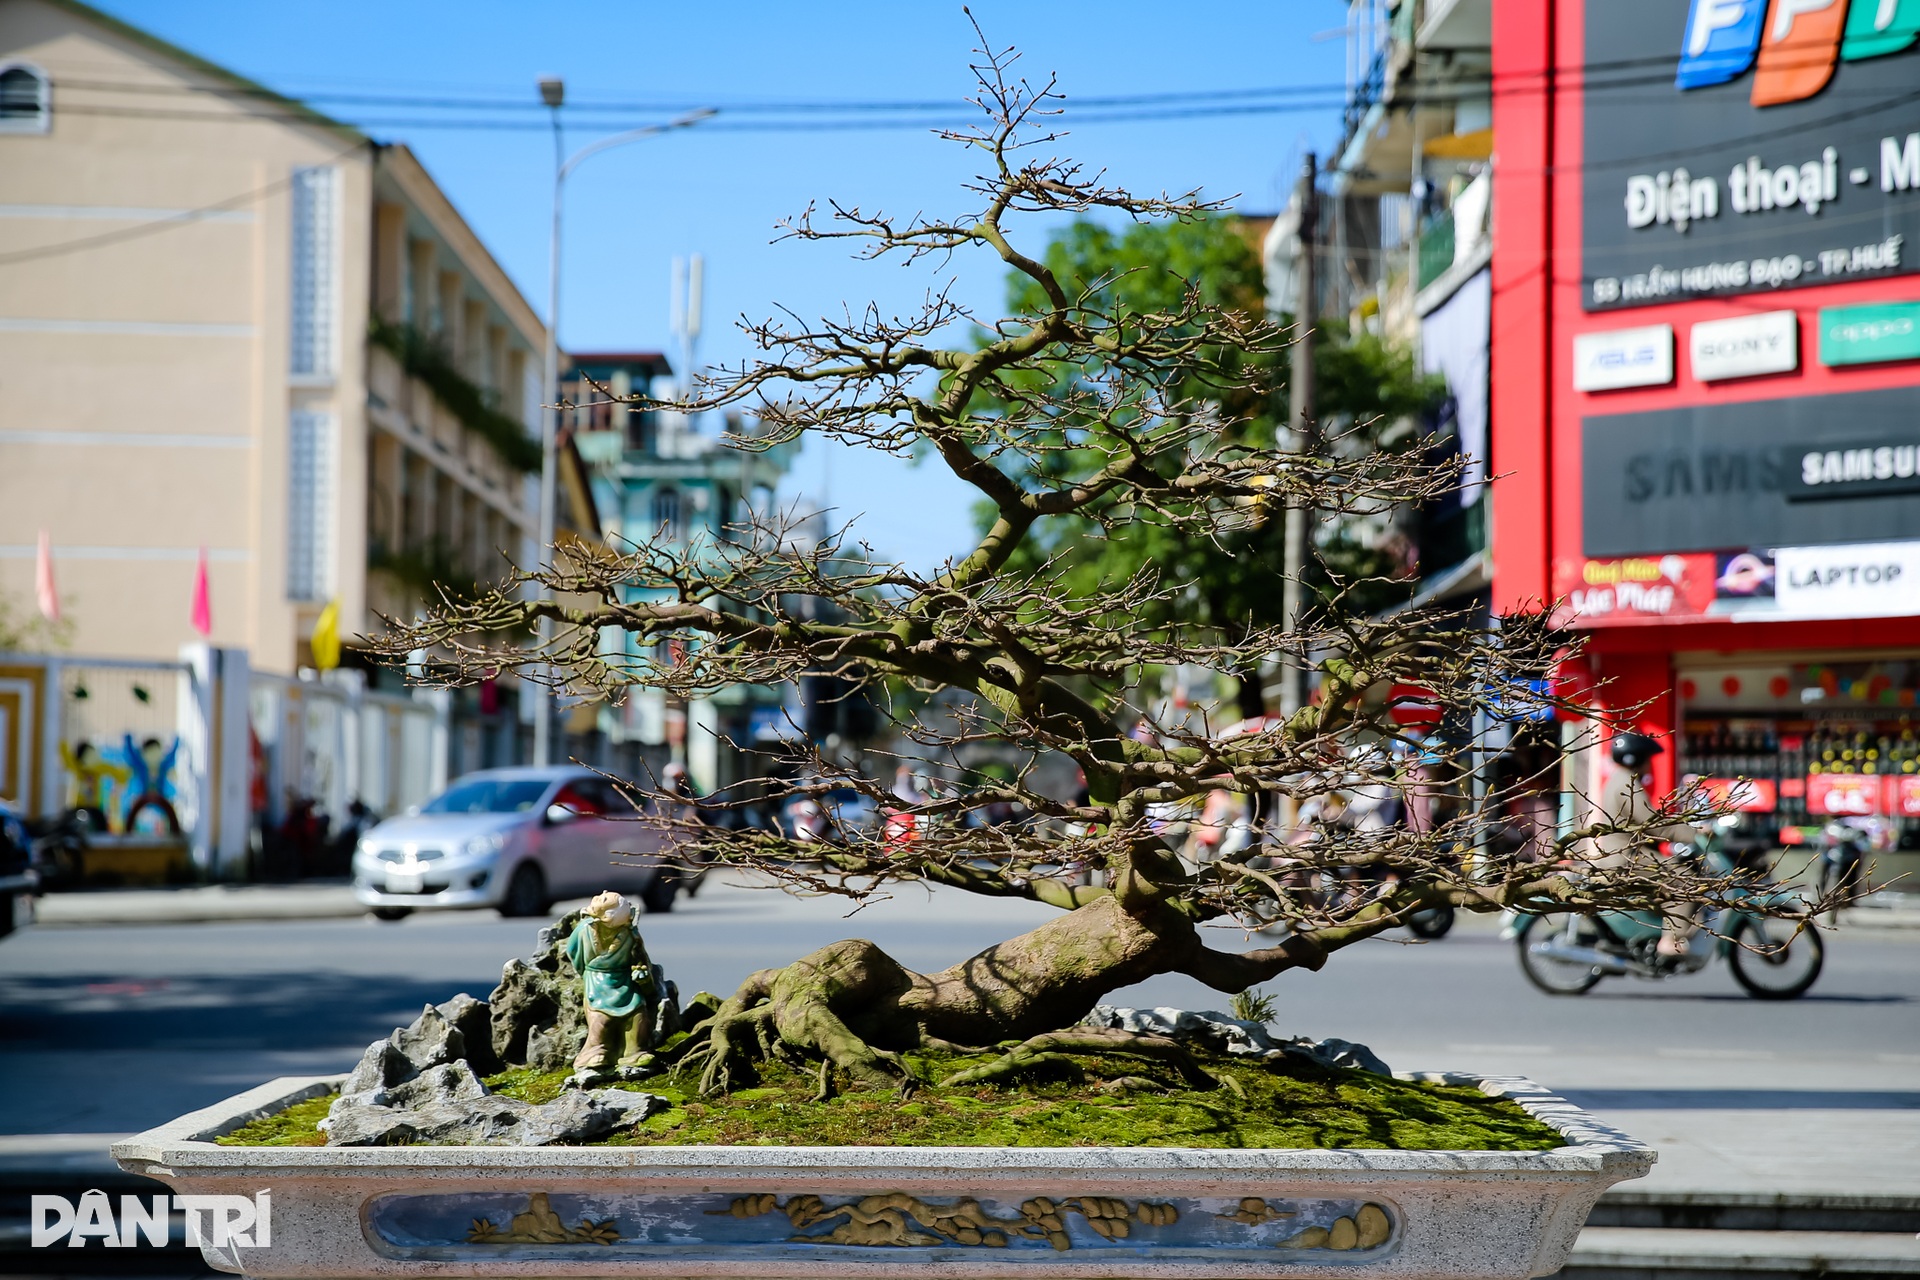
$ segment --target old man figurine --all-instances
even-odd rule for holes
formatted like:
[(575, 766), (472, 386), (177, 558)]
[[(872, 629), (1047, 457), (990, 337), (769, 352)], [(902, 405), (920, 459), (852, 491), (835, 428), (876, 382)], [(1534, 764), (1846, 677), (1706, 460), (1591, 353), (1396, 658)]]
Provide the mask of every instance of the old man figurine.
[(656, 997), (654, 972), (634, 922), (634, 904), (609, 890), (596, 896), (566, 942), (566, 955), (584, 980), (584, 1004), (588, 1031), (584, 1047), (574, 1061), (577, 1081), (585, 1082), (639, 1071), (645, 1066), (653, 1031), (653, 1003)]

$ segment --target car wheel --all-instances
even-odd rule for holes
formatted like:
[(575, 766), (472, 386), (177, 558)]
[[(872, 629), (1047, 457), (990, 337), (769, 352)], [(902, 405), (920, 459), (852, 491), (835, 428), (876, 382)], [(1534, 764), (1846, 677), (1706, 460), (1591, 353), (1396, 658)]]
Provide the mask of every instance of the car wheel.
[(522, 863), (514, 871), (498, 909), (503, 918), (526, 918), (544, 915), (549, 905), (544, 877), (539, 868), (531, 863)]
[(404, 919), (411, 915), (414, 909), (410, 907), (377, 906), (370, 909), (370, 914), (377, 920), (385, 922), (396, 922)]
[(646, 914), (664, 914), (672, 911), (679, 887), (679, 878), (672, 870), (663, 869), (657, 872), (640, 895)]

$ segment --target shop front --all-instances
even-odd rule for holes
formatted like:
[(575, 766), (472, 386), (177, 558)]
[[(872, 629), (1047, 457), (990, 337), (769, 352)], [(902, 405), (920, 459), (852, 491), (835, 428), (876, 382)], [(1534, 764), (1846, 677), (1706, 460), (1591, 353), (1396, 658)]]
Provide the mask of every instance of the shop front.
[[(1920, 239), (1920, 1), (1816, 0), (1494, 0), (1495, 226), (1492, 341), (1493, 595), (1500, 612), (1550, 608), (1579, 653), (1569, 661), (1611, 723), (1652, 733), (1667, 745), (1653, 772), (1661, 791), (1695, 778), (1750, 816), (1750, 828), (1787, 841), (1838, 818), (1872, 828), (1883, 849), (1920, 845)], [(1571, 788), (1598, 795), (1608, 764), (1591, 758), (1569, 771)]]

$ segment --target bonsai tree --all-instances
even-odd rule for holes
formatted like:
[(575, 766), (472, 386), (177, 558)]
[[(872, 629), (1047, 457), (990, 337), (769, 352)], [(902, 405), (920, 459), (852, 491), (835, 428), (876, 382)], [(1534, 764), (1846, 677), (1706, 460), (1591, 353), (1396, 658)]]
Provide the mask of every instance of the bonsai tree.
[[(1285, 521), (1259, 518), (1186, 527), (1166, 522), (1133, 522), (1122, 537), (1105, 537), (1092, 517), (1063, 515), (1038, 522), (1007, 563), (1017, 571), (1054, 558), (1065, 586), (1076, 591), (1135, 573), (1148, 564), (1185, 587), (1162, 607), (1237, 641), (1240, 631), (1284, 620), (1282, 598), (1271, 573), (1249, 572), (1249, 565), (1284, 563)], [(1155, 314), (1177, 311), (1196, 289), (1202, 301), (1258, 317), (1266, 311), (1263, 266), (1244, 229), (1231, 216), (1203, 215), (1135, 222), (1120, 230), (1095, 220), (1079, 220), (1054, 236), (1039, 255), (1054, 279), (1087, 309)], [(1444, 394), (1443, 380), (1416, 372), (1411, 354), (1369, 333), (1349, 338), (1343, 321), (1321, 321), (1311, 335), (1317, 370), (1316, 406), (1324, 424), (1353, 423), (1358, 429), (1334, 429), (1350, 448), (1418, 447), (1403, 425), (1432, 407)], [(1254, 349), (1207, 352), (1193, 365), (1200, 376), (1173, 393), (1213, 416), (1216, 448), (1228, 442), (1266, 450), (1279, 447), (1288, 410), (1286, 386), (1291, 344), (1269, 349), (1263, 343)], [(1321, 543), (1327, 566), (1362, 574), (1340, 585), (1340, 600), (1349, 610), (1369, 612), (1407, 600), (1414, 584), (1385, 578), (1393, 568), (1386, 555), (1337, 536)], [(1008, 308), (1019, 316), (1039, 316), (1052, 308), (1046, 289), (1031, 274), (1009, 271)], [(1252, 667), (1235, 672), (1237, 712), (1245, 719), (1265, 715), (1265, 671)], [(1050, 454), (1041, 465), (1077, 476), (1087, 460), (1065, 451)], [(1058, 385), (1077, 383), (1087, 366), (1064, 363), (1051, 371)], [(1001, 514), (992, 502), (977, 503), (981, 533)], [(1230, 361), (1238, 376), (1222, 379), (1212, 371)], [(1315, 593), (1327, 584), (1318, 573), (1308, 580)]]
[[(1455, 486), (1456, 474), (1404, 453), (1330, 448), (1314, 457), (1276, 451), (1227, 415), (1268, 411), (1248, 380), (1269, 378), (1276, 352), (1303, 337), (1187, 287), (1162, 305), (1135, 306), (1104, 281), (1069, 281), (1020, 246), (1021, 215), (1096, 215), (1193, 222), (1218, 208), (1194, 194), (1138, 196), (1047, 152), (1059, 95), (1014, 77), (1011, 52), (984, 51), (976, 69), (986, 124), (944, 135), (981, 159), (970, 213), (901, 218), (836, 204), (820, 223), (811, 208), (787, 227), (798, 240), (847, 239), (860, 257), (942, 262), (955, 253), (989, 253), (1031, 282), (1030, 306), (986, 324), (935, 287), (914, 314), (888, 318), (874, 306), (819, 320), (742, 323), (764, 357), (716, 374), (678, 408), (751, 414), (729, 443), (752, 450), (814, 434), (940, 465), (975, 489), (993, 513), (972, 551), (926, 575), (883, 561), (845, 537), (798, 538), (793, 522), (759, 513), (713, 544), (598, 553), (577, 544), (498, 589), (393, 627), (380, 644), (394, 658), (429, 649), (451, 682), (511, 669), (578, 694), (616, 697), (640, 685), (691, 698), (725, 685), (831, 675), (893, 709), (906, 759), (948, 781), (908, 801), (889, 790), (895, 758), (870, 771), (801, 745), (776, 801), (852, 789), (899, 816), (879, 830), (831, 825), (824, 837), (689, 821), (677, 796), (652, 806), (690, 859), (755, 870), (786, 889), (866, 900), (904, 881), (1049, 904), (1059, 917), (933, 974), (913, 973), (867, 940), (842, 940), (752, 977), (671, 1054), (715, 1092), (743, 1085), (769, 1055), (811, 1061), (857, 1088), (912, 1088), (902, 1051), (931, 1048), (980, 1055), (947, 1082), (999, 1079), (1060, 1055), (1129, 1053), (1179, 1058), (1171, 1040), (1076, 1025), (1109, 993), (1159, 974), (1181, 973), (1228, 994), (1307, 968), (1440, 902), (1470, 911), (1667, 909), (1718, 902), (1733, 886), (1675, 860), (1627, 855), (1597, 867), (1562, 859), (1598, 836), (1645, 846), (1676, 814), (1609, 818), (1563, 834), (1545, 859), (1487, 838), (1506, 801), (1466, 726), (1575, 710), (1546, 691), (1551, 656), (1566, 643), (1536, 611), (1480, 627), (1458, 612), (1411, 610), (1380, 620), (1330, 606), (1295, 631), (1182, 609), (1190, 585), (1145, 564), (1092, 582), (1051, 556), (1024, 556), (1055, 524), (1119, 542), (1164, 531), (1225, 542), (1295, 503), (1334, 515), (1429, 499)], [(1158, 724), (1130, 699), (1144, 671), (1183, 663), (1235, 674), (1274, 660), (1311, 666), (1318, 692), (1292, 719), (1243, 722), (1227, 735), (1204, 723)], [(1179, 806), (1218, 790), (1283, 796), (1299, 824), (1205, 866), (1182, 861), (1167, 828)], [(1409, 786), (1411, 751), (1426, 778), (1481, 777), (1431, 823), (1330, 822), (1337, 796), (1381, 795)], [(1406, 701), (1440, 706), (1444, 722), (1417, 734), (1393, 714)], [(1082, 788), (1042, 786), (1043, 762), (1064, 757), (1080, 770)], [(1250, 555), (1243, 573), (1279, 593), (1278, 567)], [(700, 802), (711, 811), (743, 807), (757, 797), (723, 792)], [(542, 617), (555, 623), (549, 646), (528, 641)], [(969, 767), (997, 744), (1000, 767)]]

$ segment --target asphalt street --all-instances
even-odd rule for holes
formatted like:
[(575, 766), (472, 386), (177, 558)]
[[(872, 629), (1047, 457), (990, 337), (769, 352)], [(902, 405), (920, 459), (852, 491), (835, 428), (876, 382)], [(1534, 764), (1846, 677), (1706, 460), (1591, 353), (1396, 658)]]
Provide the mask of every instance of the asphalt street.
[[(1612, 979), (1581, 999), (1550, 998), (1528, 987), (1490, 921), (1475, 920), (1436, 944), (1377, 939), (1340, 954), (1320, 973), (1292, 972), (1271, 983), (1286, 1032), (1366, 1042), (1397, 1069), (1464, 1069), (1529, 1075), (1667, 1150), (1657, 1177), (1738, 1188), (1744, 1178), (1778, 1191), (1782, 1177), (1871, 1188), (1890, 1176), (1920, 1186), (1920, 933), (1850, 929), (1830, 938), (1827, 971), (1806, 999), (1777, 1005), (1746, 999), (1722, 966), (1661, 985)], [(275, 1076), (345, 1071), (371, 1040), (459, 990), (485, 997), (507, 958), (530, 951), (538, 922), (501, 920), (489, 912), (428, 915), (390, 924), (363, 919), (137, 926), (41, 926), (0, 944), (0, 1135), (119, 1134), (150, 1126)], [(847, 904), (711, 882), (699, 897), (643, 924), (650, 951), (682, 989), (728, 992), (747, 974), (843, 936), (869, 937), (913, 968), (937, 969), (1052, 914), (1031, 904), (911, 890), (845, 918)], [(1227, 998), (1185, 978), (1162, 978), (1113, 996), (1113, 1003), (1222, 1008)], [(1217, 946), (1247, 945), (1223, 930)]]

